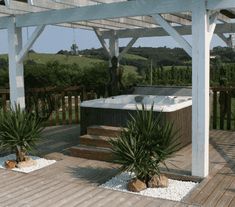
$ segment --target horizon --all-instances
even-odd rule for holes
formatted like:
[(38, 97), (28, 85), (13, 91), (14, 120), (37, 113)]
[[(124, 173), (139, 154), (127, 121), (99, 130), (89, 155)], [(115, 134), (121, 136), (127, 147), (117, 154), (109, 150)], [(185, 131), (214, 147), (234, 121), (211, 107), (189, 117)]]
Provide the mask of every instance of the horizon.
[[(102, 47), (96, 36), (94, 32), (92, 31), (81, 29), (77, 29), (65, 28), (57, 26), (47, 26), (43, 33), (41, 35), (32, 47), (31, 49), (38, 53), (43, 53), (54, 54), (61, 50), (70, 50), (70, 47), (75, 41), (78, 46), (80, 51), (86, 49), (93, 49), (91, 48), (97, 49)], [(160, 47), (175, 48), (182, 48), (170, 37), (150, 37), (146, 38), (141, 38), (137, 40), (133, 47), (149, 47), (156, 48)], [(8, 54), (8, 47), (7, 30), (0, 30), (0, 38), (2, 39), (2, 43), (0, 49), (0, 54)], [(35, 29), (31, 27), (29, 28), (23, 28), (23, 43), (25, 44), (26, 41), (30, 36)], [(225, 45), (221, 39), (214, 35), (212, 40), (211, 49), (215, 47), (220, 46), (224, 47)], [(125, 47), (127, 44), (130, 38), (126, 39), (120, 39), (119, 47)], [(191, 35), (187, 35), (189, 36), (184, 36), (189, 43), (191, 43)]]

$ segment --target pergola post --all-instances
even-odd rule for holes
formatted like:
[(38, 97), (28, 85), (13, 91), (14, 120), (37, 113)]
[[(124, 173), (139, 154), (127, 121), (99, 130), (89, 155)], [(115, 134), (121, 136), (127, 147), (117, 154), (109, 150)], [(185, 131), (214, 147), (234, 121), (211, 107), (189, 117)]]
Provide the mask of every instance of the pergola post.
[(24, 78), (24, 73), (23, 62), (21, 61), (17, 61), (17, 56), (22, 49), (23, 45), (22, 44), (22, 28), (17, 28), (15, 23), (15, 19), (13, 16), (9, 22), (8, 29), (8, 45), (9, 65), (9, 73), (10, 93), (10, 98), (11, 106), (14, 108), (16, 104), (20, 106), (20, 108), (24, 109), (25, 107), (25, 99)]
[(196, 176), (205, 177), (208, 175), (209, 171), (209, 75), (210, 49), (209, 51), (210, 44), (209, 19), (208, 11), (206, 9), (206, 0), (194, 0), (192, 7), (193, 8), (192, 15), (192, 95), (193, 99), (192, 112), (192, 175)]
[(109, 49), (110, 54), (109, 56), (110, 58), (109, 63), (111, 67), (111, 60), (113, 56), (116, 56), (118, 59), (119, 55), (119, 40), (115, 33), (116, 32), (113, 32), (109, 40)]

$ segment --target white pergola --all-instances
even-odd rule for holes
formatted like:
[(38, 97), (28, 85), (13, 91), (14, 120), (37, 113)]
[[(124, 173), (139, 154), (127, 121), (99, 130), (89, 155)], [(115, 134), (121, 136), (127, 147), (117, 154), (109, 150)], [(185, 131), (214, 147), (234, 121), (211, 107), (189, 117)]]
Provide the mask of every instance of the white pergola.
[[(232, 22), (235, 17), (235, 0), (124, 0), (17, 0), (2, 0), (0, 7), (0, 29), (8, 29), (9, 61), (10, 97), (12, 105), (19, 104), (23, 109), (25, 105), (24, 78), (23, 59), (36, 40), (43, 31), (46, 25), (53, 25), (94, 30), (101, 44), (110, 58), (115, 55), (120, 59), (136, 41), (139, 38), (143, 37), (166, 36), (171, 36), (192, 58), (192, 91), (193, 95), (192, 118), (192, 175), (202, 177), (206, 177), (209, 172), (209, 80), (210, 46), (211, 40), (214, 33), (218, 35), (228, 46), (232, 46), (232, 38), (225, 35), (235, 33), (235, 23)], [(24, 46), (22, 42), (22, 28), (32, 26), (37, 27)], [(125, 49), (119, 54), (119, 38), (131, 38)], [(192, 44), (190, 44), (182, 35), (192, 35)]]

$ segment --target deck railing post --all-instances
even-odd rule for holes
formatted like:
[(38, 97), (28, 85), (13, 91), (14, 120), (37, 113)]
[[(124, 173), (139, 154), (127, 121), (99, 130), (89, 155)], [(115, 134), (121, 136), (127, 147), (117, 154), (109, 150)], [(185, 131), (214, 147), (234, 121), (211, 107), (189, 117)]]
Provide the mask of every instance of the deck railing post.
[(206, 9), (206, 2), (203, 0), (194, 0), (192, 7), (193, 8), (192, 15), (192, 46), (193, 44), (192, 53), (192, 93), (193, 97), (192, 112), (192, 175), (196, 176), (205, 177), (208, 175), (209, 171), (209, 70), (210, 72), (209, 63), (209, 48), (210, 44), (209, 17), (208, 11)]
[(213, 129), (217, 129), (217, 104), (218, 100), (217, 95), (217, 90), (214, 89), (213, 92)]

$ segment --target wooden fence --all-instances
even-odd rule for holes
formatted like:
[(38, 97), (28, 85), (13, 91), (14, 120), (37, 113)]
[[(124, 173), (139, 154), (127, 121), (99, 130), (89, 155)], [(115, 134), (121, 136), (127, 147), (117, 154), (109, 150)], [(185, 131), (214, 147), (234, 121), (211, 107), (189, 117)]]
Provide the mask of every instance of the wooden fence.
[[(51, 125), (70, 124), (78, 124), (80, 121), (80, 101), (87, 97), (83, 86), (73, 86), (73, 87), (63, 88), (52, 87), (44, 88), (37, 88), (26, 90), (26, 106), (27, 110), (36, 112), (37, 113), (44, 118), (48, 115), (46, 125)], [(5, 111), (10, 106), (9, 100), (9, 89), (0, 89), (0, 107), (1, 105)]]
[[(95, 97), (92, 92), (86, 94), (84, 87), (80, 86), (73, 86), (75, 87), (61, 88), (52, 87), (48, 88), (43, 88), (31, 89), (26, 91), (26, 104), (29, 110), (39, 110), (39, 108), (46, 105), (49, 106), (49, 103), (45, 104), (45, 100), (41, 97), (48, 97), (54, 108), (48, 108), (49, 114), (49, 118), (46, 124), (49, 125), (72, 124), (74, 123), (78, 124), (80, 121), (80, 101), (82, 100), (91, 99)], [(214, 87), (210, 89), (213, 91), (212, 100), (211, 128), (216, 129), (231, 130), (235, 130), (235, 87)], [(0, 105), (5, 111), (9, 106), (9, 89), (0, 89)], [(34, 109), (32, 106), (32, 101), (34, 98)]]
[(230, 130), (234, 130), (235, 128), (235, 87), (214, 87), (210, 89), (213, 91), (212, 117), (211, 115), (212, 120), (212, 128), (215, 129)]

